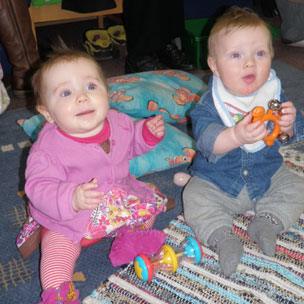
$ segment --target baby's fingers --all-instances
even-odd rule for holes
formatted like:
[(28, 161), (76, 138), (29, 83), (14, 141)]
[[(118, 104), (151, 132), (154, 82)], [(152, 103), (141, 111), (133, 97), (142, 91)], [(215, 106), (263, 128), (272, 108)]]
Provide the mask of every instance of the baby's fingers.
[(162, 137), (164, 135), (165, 131), (165, 129), (163, 125), (161, 126), (159, 126), (155, 129), (154, 134), (154, 135), (158, 137)]
[(95, 209), (100, 203), (101, 202), (100, 199), (96, 198), (87, 198), (85, 202), (85, 209)]
[(90, 181), (90, 182), (82, 184), (81, 187), (83, 191), (86, 191), (96, 189), (98, 186), (97, 181), (95, 178)]
[(246, 131), (251, 134), (257, 135), (258, 134), (266, 131), (266, 128), (264, 122), (258, 121), (256, 121), (251, 123), (246, 126)]
[(88, 190), (90, 191), (85, 191), (85, 193), (84, 194), (86, 199), (91, 199), (95, 198), (101, 200), (102, 196), (101, 192), (97, 191), (96, 191)]
[(248, 125), (246, 129), (247, 133), (247, 137), (249, 142), (252, 143), (256, 142), (264, 138), (267, 134), (268, 133), (264, 123), (259, 121), (252, 123), (249, 125)]
[(281, 112), (282, 114), (291, 113), (295, 113), (296, 111), (296, 109), (294, 105), (291, 101), (287, 101), (287, 102), (282, 103), (282, 107)]

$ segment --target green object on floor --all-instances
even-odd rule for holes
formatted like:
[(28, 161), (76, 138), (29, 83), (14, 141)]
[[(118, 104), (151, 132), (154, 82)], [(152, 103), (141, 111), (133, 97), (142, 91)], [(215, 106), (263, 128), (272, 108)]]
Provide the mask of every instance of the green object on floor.
[(61, 0), (32, 0), (31, 3), (32, 6), (39, 6), (37, 7), (48, 5), (61, 3)]

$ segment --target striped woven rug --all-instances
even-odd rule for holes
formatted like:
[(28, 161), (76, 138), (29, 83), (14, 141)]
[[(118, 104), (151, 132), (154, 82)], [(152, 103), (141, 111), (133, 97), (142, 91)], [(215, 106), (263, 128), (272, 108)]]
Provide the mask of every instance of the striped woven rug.
[[(185, 261), (181, 263), (179, 268), (175, 274), (163, 272), (157, 272), (151, 283), (144, 283), (136, 277), (132, 264), (112, 275), (88, 296), (83, 300), (83, 304), (108, 304), (113, 303), (117, 304), (124, 303), (132, 304), (157, 303), (191, 304), (208, 303), (254, 303), (264, 303), (268, 304), (275, 303), (297, 304), (304, 303), (304, 213), (297, 223), (291, 227), (289, 231), (280, 236), (277, 243), (277, 251), (274, 259), (263, 255), (254, 243), (250, 241), (246, 232), (251, 217), (239, 216), (235, 219), (234, 231), (243, 240), (245, 252), (236, 272), (228, 279), (219, 274), (219, 267), (217, 255), (207, 247), (203, 246), (203, 258), (201, 264), (195, 265)], [(183, 217), (179, 216), (176, 220), (173, 220), (165, 231), (167, 235), (167, 243), (177, 249), (186, 236), (193, 235), (191, 228), (185, 224)]]

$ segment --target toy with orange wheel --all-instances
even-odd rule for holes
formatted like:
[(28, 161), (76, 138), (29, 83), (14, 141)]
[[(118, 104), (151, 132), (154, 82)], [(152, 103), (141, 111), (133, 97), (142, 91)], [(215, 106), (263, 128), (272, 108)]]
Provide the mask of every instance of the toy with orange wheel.
[(177, 252), (173, 249), (170, 245), (166, 244), (161, 247), (158, 253), (150, 257), (146, 256), (148, 255), (141, 254), (136, 257), (134, 261), (134, 266), (137, 277), (145, 282), (149, 282), (152, 280), (155, 273), (160, 270), (173, 273), (176, 272), (182, 259), (187, 259), (192, 261), (197, 264), (201, 262), (202, 256), (202, 249), (198, 241), (189, 235), (181, 245), (181, 250)]

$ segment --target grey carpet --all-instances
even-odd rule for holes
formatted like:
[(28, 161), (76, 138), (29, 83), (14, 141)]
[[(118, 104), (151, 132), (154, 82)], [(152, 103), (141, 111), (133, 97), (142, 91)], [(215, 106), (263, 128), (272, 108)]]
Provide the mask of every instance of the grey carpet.
[[(21, 303), (26, 304), (37, 303), (39, 299), (40, 288), (39, 281), (39, 255), (38, 251), (31, 257), (24, 262), (15, 247), (15, 238), (25, 217), (24, 208), (24, 199), (17, 194), (23, 189), (25, 159), (28, 152), (28, 138), (16, 124), (16, 119), (28, 117), (32, 114), (25, 109), (9, 110), (0, 116), (0, 180), (1, 184), (0, 207), (0, 234), (0, 303), (7, 304)], [(87, 295), (111, 274), (119, 269), (112, 267), (107, 257), (111, 242), (109, 238), (100, 243), (83, 251), (75, 270), (80, 271), (87, 277), (85, 282), (75, 283), (83, 298)], [(186, 166), (177, 168), (146, 176), (144, 180), (153, 182), (158, 185), (164, 193), (175, 198), (177, 204), (175, 209), (159, 217), (156, 224), (157, 228), (162, 229), (168, 225), (169, 221), (177, 216), (182, 211), (181, 200), (181, 189), (172, 183), (174, 173), (179, 170), (186, 170)], [(279, 61), (275, 61), (274, 66), (282, 80), (286, 93), (299, 109), (303, 109), (304, 72)]]

